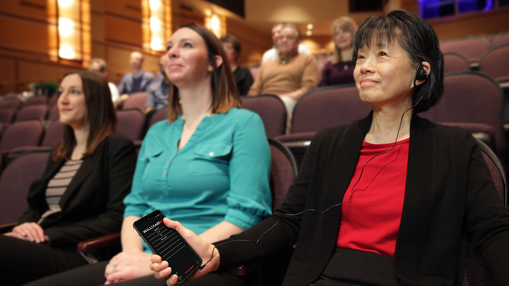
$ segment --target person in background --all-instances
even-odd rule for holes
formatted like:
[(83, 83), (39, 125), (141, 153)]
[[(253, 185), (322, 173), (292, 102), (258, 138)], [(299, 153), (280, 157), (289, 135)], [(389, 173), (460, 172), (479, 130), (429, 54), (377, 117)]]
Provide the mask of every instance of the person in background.
[(140, 218), (158, 209), (166, 216), (179, 221), (198, 234), (205, 241), (214, 242), (238, 233), (255, 225), (271, 213), (271, 194), (269, 184), (271, 157), (270, 150), (261, 119), (258, 115), (241, 107), (241, 100), (235, 85), (235, 81), (221, 43), (210, 30), (191, 22), (174, 32), (167, 44), (167, 59), (165, 63), (165, 73), (173, 84), (169, 98), (168, 119), (154, 124), (147, 133), (140, 150), (131, 192), (124, 201), (126, 208), (121, 232), (122, 252), (110, 260), (75, 269), (31, 283), (30, 286), (61, 285), (100, 285), (118, 282), (118, 285), (162, 285), (154, 277), (149, 267), (151, 252), (133, 227), (133, 223)]
[(355, 66), (354, 62), (352, 61), (353, 49), (353, 40), (358, 27), (356, 23), (350, 17), (340, 17), (333, 22), (332, 29), (332, 35), (334, 43), (334, 51), (332, 60), (326, 63), (322, 71), (320, 86), (337, 85), (352, 83), (354, 83), (353, 71)]
[[(90, 60), (89, 66), (88, 70), (96, 72), (99, 73), (103, 78), (107, 80), (108, 73), (107, 70), (107, 64), (103, 59), (99, 58), (94, 58)], [(110, 90), (112, 101), (115, 102), (119, 97), (119, 92), (116, 85), (110, 82), (108, 82), (108, 86)]]
[[(262, 57), (262, 65), (269, 61), (278, 59), (279, 57), (279, 49), (277, 43), (277, 42), (279, 38), (279, 34), (283, 28), (283, 26), (286, 24), (282, 23), (278, 23), (274, 24), (271, 32), (273, 43), (273, 47), (265, 52)], [(298, 53), (304, 55), (309, 55), (311, 54), (308, 48), (302, 44), (299, 43), (298, 48)]]
[(29, 206), (12, 231), (0, 236), (0, 271), (2, 275), (2, 285), (20, 285), (30, 281), (109, 258), (104, 250), (86, 254), (76, 251), (77, 244), (82, 241), (120, 231), (123, 213), (125, 208), (123, 201), (131, 188), (136, 162), (136, 152), (132, 141), (124, 135), (117, 132), (117, 119), (106, 80), (96, 73), (88, 71), (74, 71), (66, 74), (59, 87), (57, 104), (60, 114), (59, 120), (64, 124), (63, 139), (52, 152), (42, 177), (31, 184), (27, 200)]
[(241, 44), (237, 37), (228, 34), (221, 37), (220, 40), (222, 43), (235, 78), (236, 82), (240, 95), (247, 95), (250, 88), (254, 81), (252, 75), (248, 67), (242, 67), (237, 65), (237, 61), (241, 51)]
[[(436, 33), (427, 21), (409, 12), (395, 10), (384, 16), (371, 16), (361, 25), (354, 39), (355, 80), (360, 99), (373, 108), (368, 116), (351, 124), (324, 129), (316, 134), (307, 150), (294, 183), (290, 188), (283, 204), (271, 217), (242, 233), (212, 245), (202, 240), (183, 225), (165, 218), (164, 224), (179, 231), (204, 261), (210, 261), (203, 269), (194, 272), (187, 285), (245, 285), (240, 278), (225, 273), (228, 268), (263, 259), (269, 260), (286, 250), (294, 250), (282, 286), (378, 285), (383, 286), (410, 285), (459, 285), (458, 266), (463, 234), (468, 236), (497, 286), (509, 285), (509, 213), (498, 193), (478, 144), (471, 134), (460, 128), (436, 124), (419, 117), (417, 113), (426, 111), (438, 102), (443, 93), (443, 58)], [(159, 279), (168, 277), (172, 269), (158, 256), (153, 254), (151, 267)], [(166, 281), (169, 286), (177, 284), (177, 276), (173, 275)]]
[[(314, 56), (310, 55), (303, 55), (298, 53), (298, 48), (301, 37), (300, 32), (296, 26), (292, 24), (285, 24), (279, 35), (278, 44), (279, 56), (277, 60), (270, 61), (261, 66), (257, 77), (247, 95), (255, 96), (262, 94), (271, 94), (278, 95), (284, 103), (287, 109), (288, 121), (291, 122), (291, 118), (295, 104), (303, 95), (312, 89), (317, 87), (319, 80), (319, 73), (318, 64)], [(287, 125), (287, 133), (289, 129), (289, 123)]]
[(154, 81), (149, 85), (148, 89), (148, 93), (147, 100), (145, 106), (145, 112), (146, 114), (154, 110), (156, 111), (162, 109), (168, 105), (168, 99), (169, 91), (171, 83), (164, 70), (165, 62), (168, 58), (167, 55), (162, 55), (159, 61), (160, 71)]
[(145, 92), (150, 84), (154, 78), (153, 74), (142, 69), (144, 61), (143, 55), (139, 52), (132, 52), (130, 56), (130, 65), (132, 69), (132, 72), (125, 74), (120, 83), (118, 88), (121, 102), (125, 101), (131, 94), (138, 92)]

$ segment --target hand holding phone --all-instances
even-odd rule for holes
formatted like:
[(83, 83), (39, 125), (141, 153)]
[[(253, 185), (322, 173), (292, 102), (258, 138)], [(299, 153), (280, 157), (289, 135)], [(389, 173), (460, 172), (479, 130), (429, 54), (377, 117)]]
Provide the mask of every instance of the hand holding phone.
[[(183, 236), (202, 259), (205, 262), (200, 269), (192, 274), (188, 279), (196, 278), (218, 269), (219, 265), (219, 253), (215, 246), (206, 241), (190, 230), (187, 229), (177, 222), (167, 219), (162, 220), (166, 226), (176, 230)], [(160, 256), (156, 255), (152, 255), (150, 269), (155, 272), (155, 277), (158, 279), (163, 279), (168, 277), (172, 273), (172, 269), (168, 266), (166, 262), (162, 260)], [(176, 276), (172, 276), (165, 282), (171, 286), (176, 284), (179, 282)]]
[(158, 255), (165, 261), (167, 261), (172, 270), (170, 276), (175, 273), (178, 285), (182, 283), (195, 271), (201, 266), (202, 262), (201, 258), (180, 234), (175, 229), (167, 227), (163, 222), (164, 216), (158, 209), (152, 213), (134, 222), (133, 226), (154, 254)]

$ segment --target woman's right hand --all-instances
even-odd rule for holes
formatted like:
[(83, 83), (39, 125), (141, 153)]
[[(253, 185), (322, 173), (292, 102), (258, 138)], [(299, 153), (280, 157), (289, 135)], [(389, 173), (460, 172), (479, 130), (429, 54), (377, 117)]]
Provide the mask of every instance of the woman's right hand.
[(44, 233), (44, 231), (38, 224), (31, 222), (29, 223), (24, 223), (13, 228), (12, 232), (10, 233), (6, 233), (5, 235), (19, 238), (31, 241), (32, 242), (39, 243), (43, 243), (47, 241), (47, 239)]
[[(165, 225), (178, 231), (182, 236), (202, 259), (203, 264), (208, 263), (203, 269), (195, 271), (188, 279), (196, 278), (218, 269), (219, 265), (219, 253), (215, 247), (199, 237), (193, 232), (185, 228), (179, 223), (166, 218), (165, 217), (164, 222)], [(171, 273), (172, 271), (167, 262), (162, 260), (160, 256), (156, 255), (152, 255), (150, 269), (155, 272), (155, 278), (160, 279), (167, 278)], [(178, 277), (175, 274), (167, 280), (167, 285), (176, 285), (178, 281)]]

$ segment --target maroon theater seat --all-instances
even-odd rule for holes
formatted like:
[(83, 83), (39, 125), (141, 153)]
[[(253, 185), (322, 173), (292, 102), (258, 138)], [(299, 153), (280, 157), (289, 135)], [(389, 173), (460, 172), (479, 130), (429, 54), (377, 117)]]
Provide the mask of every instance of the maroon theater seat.
[(286, 123), (287, 119), (287, 113), (284, 104), (280, 98), (276, 95), (264, 94), (265, 95), (251, 96), (242, 96), (242, 102), (243, 108), (254, 112), (258, 114), (262, 119), (267, 137), (270, 138), (285, 134)]
[(122, 106), (122, 109), (127, 110), (125, 109), (130, 109), (137, 108), (141, 110), (145, 110), (145, 106), (148, 95), (148, 92), (140, 92), (132, 94), (128, 99), (126, 99)]
[(483, 53), (489, 49), (490, 43), (486, 40), (482, 38), (466, 38), (468, 39), (453, 40), (440, 43), (440, 50), (444, 53), (453, 52), (458, 53), (464, 55), (468, 59), (470, 63), (478, 63)]
[(15, 148), (26, 146), (39, 146), (42, 137), (44, 133), (44, 128), (42, 122), (38, 120), (30, 120), (24, 121), (15, 122), (5, 129), (2, 136), (0, 140), (0, 151), (8, 151)]
[(117, 110), (118, 126), (119, 132), (125, 134), (129, 138), (134, 141), (141, 140), (143, 135), (144, 120), (145, 120), (144, 114), (138, 109), (131, 109), (129, 110)]
[(24, 101), (23, 106), (23, 108), (27, 107), (27, 106), (43, 104), (44, 106), (47, 102), (48, 101), (46, 96), (34, 96), (29, 98), (28, 98)]
[(11, 97), (13, 98), (7, 98), (0, 100), (0, 108), (12, 108), (16, 110), (17, 110), (21, 107), (22, 103), (20, 99), (16, 97)]
[(43, 104), (39, 104), (37, 105), (31, 105), (24, 107), (21, 108), (17, 113), (15, 121), (21, 121), (38, 119), (41, 120), (45, 120), (47, 116), (48, 112), (48, 108), (47, 105)]
[(509, 82), (509, 43), (507, 44), (498, 46), (487, 51), (482, 57), (480, 61), (479, 67), (479, 71), (486, 73), (493, 77), (497, 82), (502, 83)]
[(470, 69), (470, 65), (468, 59), (464, 56), (460, 54), (456, 53), (450, 52), (449, 53), (445, 53), (443, 54), (444, 64), (444, 73), (448, 73), (462, 71), (469, 71)]

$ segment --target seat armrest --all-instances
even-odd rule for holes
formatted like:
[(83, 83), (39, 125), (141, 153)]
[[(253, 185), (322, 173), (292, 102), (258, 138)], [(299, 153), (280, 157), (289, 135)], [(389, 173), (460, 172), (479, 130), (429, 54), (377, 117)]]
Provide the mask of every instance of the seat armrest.
[(77, 246), (77, 250), (81, 252), (88, 252), (109, 246), (113, 245), (117, 243), (120, 243), (120, 232), (115, 232), (117, 233), (114, 233), (98, 237), (80, 242)]
[(1, 234), (9, 232), (16, 226), (16, 225), (15, 221), (14, 223), (9, 223), (0, 225), (0, 232)]

